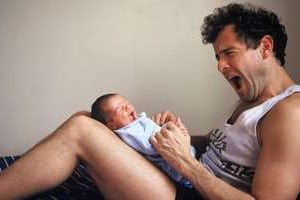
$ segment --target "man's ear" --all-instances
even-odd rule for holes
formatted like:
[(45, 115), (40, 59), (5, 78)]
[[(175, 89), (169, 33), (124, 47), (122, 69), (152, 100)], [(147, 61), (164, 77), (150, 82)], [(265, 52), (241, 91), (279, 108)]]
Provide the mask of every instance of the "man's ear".
[(267, 58), (272, 55), (273, 55), (273, 47), (274, 49), (273, 39), (270, 35), (266, 35), (262, 37), (260, 42), (260, 46), (259, 46), (261, 54), (263, 59)]

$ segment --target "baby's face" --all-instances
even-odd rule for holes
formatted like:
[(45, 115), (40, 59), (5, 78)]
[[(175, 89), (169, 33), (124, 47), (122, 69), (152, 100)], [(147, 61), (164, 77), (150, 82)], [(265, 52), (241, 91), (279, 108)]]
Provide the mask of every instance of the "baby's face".
[(130, 102), (125, 99), (121, 96), (120, 95), (116, 95), (112, 97), (111, 97), (106, 101), (104, 106), (105, 110), (105, 113), (107, 113), (107, 124), (106, 124), (110, 129), (114, 130), (123, 127), (136, 120), (137, 116), (137, 115), (134, 108)]

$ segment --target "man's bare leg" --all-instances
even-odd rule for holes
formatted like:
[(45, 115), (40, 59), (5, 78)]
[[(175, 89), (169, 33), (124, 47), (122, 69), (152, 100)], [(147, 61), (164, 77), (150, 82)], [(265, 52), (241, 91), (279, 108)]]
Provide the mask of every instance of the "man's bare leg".
[(20, 199), (48, 189), (57, 185), (63, 181), (71, 174), (79, 159), (83, 160), (87, 165), (91, 172), (92, 176), (107, 199), (174, 199), (175, 195), (175, 190), (173, 185), (166, 176), (165, 176), (146, 160), (116, 137), (111, 131), (101, 124), (82, 114), (76, 114), (68, 120), (52, 134), (33, 148), (4, 172), (0, 174), (0, 199)]

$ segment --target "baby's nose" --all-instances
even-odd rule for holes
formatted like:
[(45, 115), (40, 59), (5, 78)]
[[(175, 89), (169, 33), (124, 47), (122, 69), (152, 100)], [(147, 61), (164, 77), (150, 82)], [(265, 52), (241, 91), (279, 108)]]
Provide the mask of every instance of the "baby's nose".
[(125, 108), (127, 111), (131, 109), (131, 107), (128, 103), (125, 107)]

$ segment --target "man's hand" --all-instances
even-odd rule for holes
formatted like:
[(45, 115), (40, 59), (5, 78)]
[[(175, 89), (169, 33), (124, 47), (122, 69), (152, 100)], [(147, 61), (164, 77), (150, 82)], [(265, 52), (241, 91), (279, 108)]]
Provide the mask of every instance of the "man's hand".
[(156, 115), (151, 117), (151, 118), (154, 122), (160, 126), (161, 126), (170, 121), (173, 121), (171, 122), (176, 123), (177, 119), (177, 117), (171, 112), (167, 110), (167, 111), (162, 112), (157, 114)]
[[(190, 137), (187, 133), (185, 126), (181, 123), (180, 119), (177, 121), (178, 125), (172, 122), (168, 122), (165, 126), (163, 126), (159, 132), (152, 136), (150, 140), (154, 147), (161, 156), (172, 166), (179, 172), (182, 173), (188, 163), (189, 160), (193, 159), (190, 152)], [(182, 131), (181, 128), (184, 128), (185, 131)]]
[(179, 117), (176, 119), (175, 125), (181, 130), (183, 134), (189, 134), (188, 131), (188, 130), (185, 125), (184, 125)]

